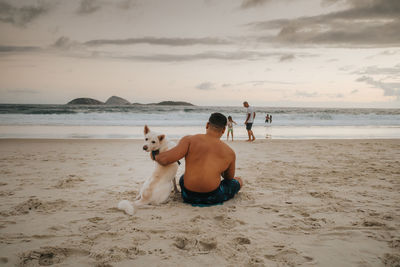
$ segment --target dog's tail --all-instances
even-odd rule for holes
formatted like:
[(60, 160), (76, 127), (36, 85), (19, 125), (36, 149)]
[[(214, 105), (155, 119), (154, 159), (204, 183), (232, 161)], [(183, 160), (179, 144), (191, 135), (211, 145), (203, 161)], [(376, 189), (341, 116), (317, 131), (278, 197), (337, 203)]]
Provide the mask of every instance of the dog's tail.
[(132, 215), (134, 214), (135, 210), (133, 205), (130, 201), (126, 200), (123, 200), (119, 202), (117, 208), (118, 206), (118, 209), (125, 211), (127, 214)]

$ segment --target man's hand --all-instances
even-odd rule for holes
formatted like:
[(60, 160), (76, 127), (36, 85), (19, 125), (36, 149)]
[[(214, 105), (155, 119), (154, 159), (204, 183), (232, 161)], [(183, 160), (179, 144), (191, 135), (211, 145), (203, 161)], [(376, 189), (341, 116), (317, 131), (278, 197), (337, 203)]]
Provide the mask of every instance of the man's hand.
[[(185, 136), (179, 141), (178, 145), (167, 151), (158, 154), (156, 159), (153, 160), (157, 161), (160, 164), (164, 166), (175, 162), (183, 158), (186, 154), (188, 150), (190, 141), (189, 140), (189, 136)], [(152, 159), (155, 158), (155, 155), (152, 155)]]

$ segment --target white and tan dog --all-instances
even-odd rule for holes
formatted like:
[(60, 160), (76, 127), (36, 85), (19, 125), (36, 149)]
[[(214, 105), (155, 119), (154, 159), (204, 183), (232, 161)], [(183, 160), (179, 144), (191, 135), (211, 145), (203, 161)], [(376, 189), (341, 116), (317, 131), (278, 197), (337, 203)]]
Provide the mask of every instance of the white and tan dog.
[[(177, 192), (175, 177), (177, 172), (178, 166), (177, 162), (164, 166), (160, 165), (159, 163), (155, 162), (156, 167), (152, 175), (144, 183), (140, 190), (139, 194), (133, 204), (130, 201), (126, 200), (119, 202), (118, 209), (123, 210), (128, 214), (133, 215), (135, 211), (135, 207), (148, 204), (160, 204), (166, 202), (173, 188)], [(149, 127), (145, 124), (144, 130), (145, 140), (146, 142), (142, 150), (153, 153), (163, 152), (173, 147), (175, 144), (167, 140), (164, 134), (159, 135), (150, 131)]]

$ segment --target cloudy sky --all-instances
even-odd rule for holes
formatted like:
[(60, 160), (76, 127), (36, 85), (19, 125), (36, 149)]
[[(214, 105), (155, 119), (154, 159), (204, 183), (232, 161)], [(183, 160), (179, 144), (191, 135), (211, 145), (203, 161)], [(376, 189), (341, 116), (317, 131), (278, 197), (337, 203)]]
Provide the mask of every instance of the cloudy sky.
[(91, 97), (104, 101), (111, 95), (118, 95), (132, 102), (146, 103), (167, 100), (187, 101), (199, 105), (229, 105), (240, 106), (244, 99), (257, 106), (375, 107), (400, 108), (400, 0), (394, 0), (31, 0), (0, 0), (0, 103), (65, 103), (77, 97)]

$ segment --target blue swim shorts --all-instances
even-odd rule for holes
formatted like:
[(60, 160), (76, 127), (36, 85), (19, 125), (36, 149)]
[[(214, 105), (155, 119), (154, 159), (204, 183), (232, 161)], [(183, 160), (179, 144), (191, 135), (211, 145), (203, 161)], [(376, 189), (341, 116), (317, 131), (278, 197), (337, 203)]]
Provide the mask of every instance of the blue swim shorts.
[(179, 182), (181, 189), (181, 194), (184, 201), (186, 203), (192, 204), (192, 206), (203, 206), (201, 207), (216, 205), (221, 204), (226, 201), (234, 197), (234, 196), (240, 189), (240, 184), (238, 180), (234, 179), (231, 180), (225, 179), (222, 180), (219, 187), (215, 190), (210, 192), (203, 193), (195, 192), (189, 190), (184, 187), (184, 175), (182, 175)]

